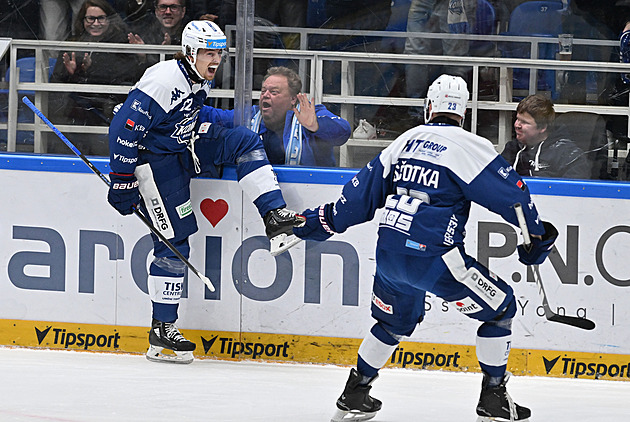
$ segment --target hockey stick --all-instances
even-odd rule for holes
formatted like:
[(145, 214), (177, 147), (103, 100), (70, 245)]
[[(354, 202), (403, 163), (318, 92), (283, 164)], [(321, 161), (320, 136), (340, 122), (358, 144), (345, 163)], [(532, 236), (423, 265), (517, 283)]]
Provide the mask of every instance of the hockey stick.
[[(555, 313), (550, 307), (546, 293), (544, 289), (538, 265), (531, 265), (533, 272), (535, 282), (541, 296), (543, 309), (547, 320), (564, 324), (587, 330), (591, 330), (595, 328), (595, 323), (589, 319), (562, 315)], [(521, 203), (515, 203), (514, 207), (519, 224), (524, 240), (524, 244), (526, 248), (531, 248), (531, 240)]]
[[(201, 279), (211, 292), (215, 292), (215, 288), (209, 278), (204, 275), (193, 266), (184, 255), (179, 252), (166, 237), (155, 228), (150, 220), (146, 217), (134, 206), (133, 212), (150, 230), (154, 234), (198, 277)], [(110, 180), (97, 169), (90, 160), (85, 157), (42, 113), (25, 95), (21, 100), (65, 143), (65, 144), (108, 186), (110, 186)]]

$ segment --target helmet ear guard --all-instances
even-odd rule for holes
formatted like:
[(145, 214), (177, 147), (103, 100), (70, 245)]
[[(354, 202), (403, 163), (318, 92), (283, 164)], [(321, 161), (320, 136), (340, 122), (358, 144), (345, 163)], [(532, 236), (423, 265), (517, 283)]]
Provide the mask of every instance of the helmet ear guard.
[(465, 116), (469, 94), (466, 83), (462, 77), (443, 74), (436, 79), (430, 86), (426, 95), (424, 111), (425, 123), (430, 122), (434, 115), (440, 113), (445, 113), (456, 114), (462, 118), (461, 125)]

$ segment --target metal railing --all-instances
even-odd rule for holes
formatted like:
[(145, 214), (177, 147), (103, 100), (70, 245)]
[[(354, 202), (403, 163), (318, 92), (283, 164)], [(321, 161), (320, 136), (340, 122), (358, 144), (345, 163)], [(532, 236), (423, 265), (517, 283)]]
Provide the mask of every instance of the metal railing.
[[(394, 38), (415, 35), (430, 38), (461, 38), (497, 42), (530, 43), (532, 57), (537, 57), (538, 46), (542, 43), (557, 43), (557, 38), (491, 36), (369, 31), (327, 30), (304, 28), (281, 28), (255, 27), (256, 31), (300, 34), (300, 50), (271, 49), (254, 48), (254, 59), (274, 59), (293, 60), (299, 64), (299, 72), (303, 79), (306, 92), (319, 103), (335, 104), (340, 107), (342, 117), (353, 123), (355, 119), (354, 110), (355, 105), (407, 106), (423, 106), (424, 98), (380, 96), (363, 96), (355, 94), (355, 69), (358, 64), (437, 65), (470, 68), (472, 76), (470, 108), (471, 131), (477, 133), (480, 111), (493, 111), (498, 113), (498, 132), (493, 140), (499, 149), (510, 138), (512, 114), (517, 104), (513, 99), (511, 70), (516, 69), (538, 69), (567, 72), (587, 72), (620, 74), (628, 71), (628, 64), (588, 61), (566, 61), (493, 57), (464, 57), (340, 51), (308, 50), (308, 37), (314, 35), (346, 35)], [(11, 53), (9, 82), (4, 84), (8, 91), (7, 122), (0, 122), (0, 129), (7, 129), (7, 151), (16, 151), (16, 131), (32, 131), (34, 135), (33, 153), (46, 153), (46, 148), (41, 136), (50, 130), (38, 120), (31, 123), (17, 122), (19, 91), (34, 91), (34, 105), (46, 112), (48, 96), (56, 93), (79, 92), (126, 94), (131, 86), (117, 85), (92, 85), (68, 83), (51, 83), (47, 82), (46, 51), (61, 51), (84, 50), (137, 54), (159, 54), (163, 60), (180, 48), (169, 46), (12, 40), (10, 49)], [(583, 111), (611, 116), (625, 116), (630, 122), (630, 107), (580, 103), (576, 104), (555, 104), (556, 112)], [(15, 58), (25, 50), (33, 51), (36, 59), (35, 82), (19, 82)], [(497, 98), (490, 100), (479, 98), (480, 70), (497, 69)], [(232, 68), (229, 60), (224, 64), (222, 89), (213, 89), (213, 97), (226, 100), (225, 105), (235, 94), (229, 83)], [(340, 94), (327, 93), (324, 88), (324, 71), (330, 63), (336, 63), (342, 71), (334, 76), (340, 88)], [(59, 129), (65, 133), (107, 133), (107, 126), (90, 126), (60, 125)], [(617, 42), (611, 41), (574, 39), (574, 45), (614, 47)], [(530, 72), (529, 93), (536, 93), (536, 72)], [(340, 156), (349, 155), (347, 147), (341, 147)], [(258, 99), (260, 91), (255, 90), (252, 97)], [(233, 58), (236, 53), (232, 47), (229, 55)], [(229, 38), (233, 28), (228, 27), (227, 33)]]

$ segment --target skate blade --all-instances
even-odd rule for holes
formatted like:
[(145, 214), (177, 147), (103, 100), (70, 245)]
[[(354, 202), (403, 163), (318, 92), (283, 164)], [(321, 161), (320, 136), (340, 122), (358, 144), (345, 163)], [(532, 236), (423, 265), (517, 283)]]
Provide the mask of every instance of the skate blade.
[[(476, 422), (510, 422), (510, 419), (507, 419), (499, 417), (487, 417), (479, 416)], [(529, 418), (524, 419), (518, 420), (518, 422), (529, 422)]]
[(329, 422), (341, 422), (352, 421), (356, 422), (365, 421), (369, 420), (375, 417), (376, 412), (368, 412), (352, 411), (348, 411), (337, 409), (335, 413)]
[(294, 235), (289, 235), (282, 233), (270, 239), (270, 253), (272, 256), (276, 256), (286, 251), (300, 242), (302, 239)]
[(183, 364), (188, 364), (192, 363), (194, 359), (192, 351), (173, 351), (173, 354), (166, 354), (161, 351), (165, 348), (160, 347), (151, 345), (145, 355), (148, 360), (154, 362), (168, 363)]

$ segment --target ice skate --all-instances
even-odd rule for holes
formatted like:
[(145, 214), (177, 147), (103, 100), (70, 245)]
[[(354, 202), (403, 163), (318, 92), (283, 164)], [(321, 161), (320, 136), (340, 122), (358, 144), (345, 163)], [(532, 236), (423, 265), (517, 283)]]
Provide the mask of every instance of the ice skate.
[(503, 422), (528, 421), (531, 414), (529, 409), (519, 405), (514, 402), (506, 390), (506, 384), (511, 374), (507, 372), (503, 380), (498, 386), (490, 387), (488, 385), (489, 376), (484, 373), (480, 398), (476, 410), (479, 417), (476, 422)]
[(367, 385), (359, 385), (363, 378), (361, 374), (356, 369), (352, 368), (347, 382), (343, 392), (336, 403), (337, 409), (330, 422), (355, 421), (366, 421), (375, 417), (376, 413), (380, 410), (382, 405), (381, 401), (370, 396), (369, 393), (372, 384), (378, 375), (371, 379)]
[[(152, 323), (152, 327), (149, 333), (149, 340), (150, 346), (146, 354), (146, 358), (151, 361), (183, 364), (187, 364), (193, 361), (193, 352), (196, 348), (196, 344), (186, 339), (179, 331), (173, 323), (166, 323), (153, 319)], [(174, 352), (166, 354), (161, 352), (165, 349)]]
[(267, 237), (270, 239), (271, 246), (270, 251), (271, 255), (274, 256), (281, 254), (301, 241), (301, 239), (293, 234), (293, 227), (300, 227), (304, 225), (306, 220), (303, 216), (285, 208), (278, 208), (267, 213), (263, 219), (265, 225)]

